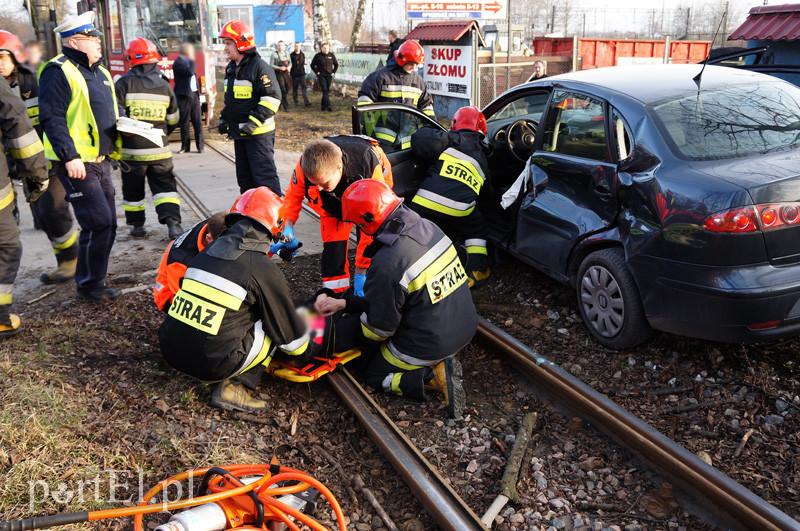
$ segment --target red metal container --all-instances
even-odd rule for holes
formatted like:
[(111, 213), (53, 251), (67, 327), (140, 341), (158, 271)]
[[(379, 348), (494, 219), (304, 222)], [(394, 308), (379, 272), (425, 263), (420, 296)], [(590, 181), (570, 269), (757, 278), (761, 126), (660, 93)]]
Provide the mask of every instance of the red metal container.
[[(578, 52), (581, 68), (586, 69), (629, 64), (656, 62), (662, 62), (665, 54), (666, 41), (662, 40), (640, 39), (615, 39), (582, 38), (578, 40)], [(705, 60), (711, 45), (710, 41), (670, 41), (669, 63), (695, 63)], [(556, 38), (543, 37), (534, 39), (533, 45), (535, 55), (543, 55), (572, 56), (574, 43), (573, 38)]]

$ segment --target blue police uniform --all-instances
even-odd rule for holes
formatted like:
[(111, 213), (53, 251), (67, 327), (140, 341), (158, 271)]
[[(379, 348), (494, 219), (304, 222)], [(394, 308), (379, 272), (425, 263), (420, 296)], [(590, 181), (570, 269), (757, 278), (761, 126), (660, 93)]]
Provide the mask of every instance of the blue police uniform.
[[(122, 110), (118, 108), (110, 73), (97, 63), (91, 66), (85, 53), (64, 46), (63, 54), (50, 61), (43, 69), (40, 79), (40, 116), (45, 135), (45, 149), (47, 158), (51, 160), (54, 172), (64, 185), (67, 199), (73, 206), (76, 218), (81, 228), (76, 276), (79, 296), (100, 299), (112, 294), (105, 287), (109, 256), (115, 239), (116, 229), (115, 192), (111, 177), (110, 157), (114, 153), (117, 140), (116, 120)], [(86, 170), (86, 178), (82, 180), (70, 179), (67, 174), (65, 163), (75, 159), (83, 160)], [(76, 121), (76, 101), (88, 97), (91, 112), (88, 120), (83, 117)], [(83, 27), (82, 33), (93, 36), (96, 29)], [(77, 70), (85, 83), (85, 89), (75, 75)], [(62, 37), (71, 35), (70, 30), (63, 30)]]

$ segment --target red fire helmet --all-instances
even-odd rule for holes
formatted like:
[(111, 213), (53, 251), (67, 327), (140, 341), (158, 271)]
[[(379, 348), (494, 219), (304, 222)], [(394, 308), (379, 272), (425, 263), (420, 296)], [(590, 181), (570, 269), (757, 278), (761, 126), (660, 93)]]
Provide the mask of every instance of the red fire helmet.
[(238, 51), (243, 52), (251, 50), (256, 47), (254, 35), (246, 24), (239, 20), (233, 20), (224, 24), (218, 36), (220, 38), (233, 40)]
[(146, 64), (154, 64), (159, 62), (162, 57), (160, 52), (153, 42), (147, 39), (139, 37), (131, 41), (126, 52), (126, 57), (131, 67)]
[(487, 122), (482, 112), (475, 106), (465, 106), (456, 111), (453, 116), (450, 129), (454, 131), (463, 130), (467, 130), (479, 132), (486, 136), (487, 130)]
[(398, 65), (402, 67), (409, 63), (422, 64), (424, 63), (424, 52), (423, 48), (417, 40), (406, 40), (395, 52), (395, 59)]
[(270, 232), (273, 236), (277, 235), (282, 202), (281, 198), (270, 189), (264, 186), (254, 188), (250, 189), (241, 194), (235, 201), (228, 214), (236, 214), (247, 217), (259, 223)]
[(342, 197), (342, 220), (355, 223), (365, 234), (374, 235), (387, 218), (398, 206), (402, 201), (384, 182), (371, 179), (361, 179), (350, 185), (345, 191)]
[(21, 63), (26, 59), (23, 45), (20, 39), (14, 34), (4, 30), (0, 30), (0, 49), (9, 52), (17, 63)]

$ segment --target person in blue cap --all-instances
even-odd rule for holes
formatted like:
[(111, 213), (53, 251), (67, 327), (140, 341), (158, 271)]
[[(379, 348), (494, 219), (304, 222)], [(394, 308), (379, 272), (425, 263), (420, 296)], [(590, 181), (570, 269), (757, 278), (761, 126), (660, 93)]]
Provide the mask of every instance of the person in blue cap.
[(40, 79), (40, 116), (44, 132), (43, 141), (46, 157), (52, 164), (54, 173), (64, 185), (67, 199), (73, 206), (76, 218), (81, 228), (76, 274), (77, 292), (79, 298), (101, 302), (115, 299), (120, 293), (106, 285), (108, 262), (116, 232), (116, 216), (110, 159), (118, 159), (120, 145), (115, 123), (122, 112), (118, 105), (111, 75), (100, 63), (102, 55), (100, 33), (94, 24), (95, 12), (87, 12), (80, 15), (69, 17), (54, 30), (61, 37), (63, 53), (55, 57), (44, 66)]

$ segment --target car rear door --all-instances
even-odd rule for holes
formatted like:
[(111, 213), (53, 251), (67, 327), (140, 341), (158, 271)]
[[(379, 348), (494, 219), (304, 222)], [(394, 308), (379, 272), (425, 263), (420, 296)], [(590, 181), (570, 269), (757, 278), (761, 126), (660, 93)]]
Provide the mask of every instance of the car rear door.
[(368, 136), (378, 140), (392, 166), (394, 182), (394, 190), (399, 196), (408, 198), (413, 197), (423, 177), (424, 170), (415, 159), (411, 150), (410, 137), (419, 128), (429, 126), (445, 130), (441, 125), (415, 108), (400, 104), (384, 103), (354, 106), (352, 112), (352, 133)]
[(590, 235), (607, 229), (614, 224), (619, 208), (617, 197), (617, 160), (630, 146), (620, 145), (616, 138), (626, 138), (624, 122), (618, 115), (613, 116), (608, 103), (599, 98), (573, 90), (558, 88), (554, 92), (542, 124), (538, 127), (536, 149), (530, 159), (534, 182), (541, 182), (546, 178), (547, 184), (537, 192), (531, 191), (523, 198), (519, 211), (513, 250), (557, 278), (566, 276), (569, 257), (578, 241)]

